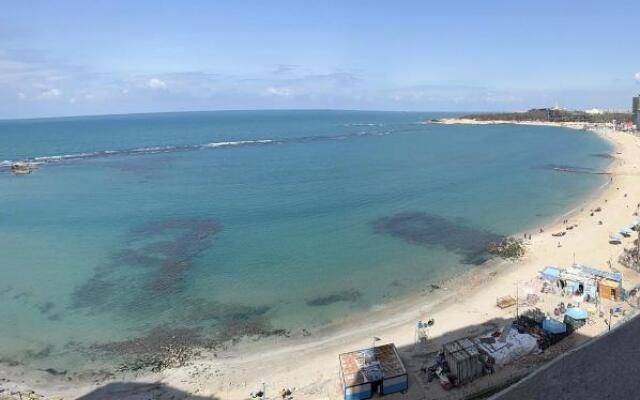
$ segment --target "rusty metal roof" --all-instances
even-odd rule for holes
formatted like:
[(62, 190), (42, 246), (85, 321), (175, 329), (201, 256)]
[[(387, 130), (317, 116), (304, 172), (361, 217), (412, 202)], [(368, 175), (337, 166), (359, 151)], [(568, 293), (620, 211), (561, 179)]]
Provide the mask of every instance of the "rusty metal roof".
[(339, 359), (344, 385), (348, 387), (367, 383), (375, 380), (372, 370), (379, 369), (374, 366), (379, 366), (383, 378), (390, 378), (406, 374), (406, 370), (399, 356), (395, 344), (391, 343), (372, 348), (364, 349), (346, 353), (340, 354)]

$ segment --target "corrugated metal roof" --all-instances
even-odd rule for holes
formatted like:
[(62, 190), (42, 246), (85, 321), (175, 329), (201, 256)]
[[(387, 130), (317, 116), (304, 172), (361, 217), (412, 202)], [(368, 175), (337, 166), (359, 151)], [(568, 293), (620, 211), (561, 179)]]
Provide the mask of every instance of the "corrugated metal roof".
[(618, 272), (613, 272), (605, 271), (579, 264), (576, 264), (574, 267), (575, 269), (584, 273), (598, 277), (605, 278), (617, 282), (622, 282), (623, 278), (622, 273)]
[(551, 266), (547, 266), (542, 272), (543, 275), (551, 276), (554, 277), (559, 278), (561, 273), (561, 270), (558, 268)]
[(618, 282), (613, 281), (606, 279), (604, 279), (600, 281), (600, 283), (601, 285), (613, 288), (617, 288), (620, 286)]
[(369, 367), (374, 365), (378, 365), (382, 372), (382, 378), (389, 378), (401, 375), (406, 374), (406, 370), (398, 354), (394, 343), (390, 343), (381, 346), (340, 354), (339, 359), (344, 385), (348, 387), (367, 383), (371, 381), (375, 374), (367, 374)]

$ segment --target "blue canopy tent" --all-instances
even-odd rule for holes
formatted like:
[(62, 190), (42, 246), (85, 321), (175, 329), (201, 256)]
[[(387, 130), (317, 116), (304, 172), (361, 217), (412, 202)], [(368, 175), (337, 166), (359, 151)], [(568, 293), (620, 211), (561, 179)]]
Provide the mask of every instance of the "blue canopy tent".
[(559, 279), (561, 274), (561, 273), (560, 269), (553, 266), (547, 266), (542, 272), (542, 277), (546, 280), (551, 281), (555, 281)]
[(585, 324), (588, 317), (588, 313), (584, 310), (580, 308), (575, 307), (573, 308), (568, 308), (565, 313), (564, 323), (570, 326), (571, 331), (579, 328)]
[(554, 334), (559, 334), (566, 333), (567, 329), (567, 325), (563, 323), (552, 319), (546, 319), (545, 321), (544, 319), (542, 326), (544, 331)]
[(572, 307), (574, 308), (568, 308), (565, 313), (565, 316), (569, 316), (571, 318), (575, 320), (583, 320), (588, 319), (588, 312), (583, 309), (576, 307)]

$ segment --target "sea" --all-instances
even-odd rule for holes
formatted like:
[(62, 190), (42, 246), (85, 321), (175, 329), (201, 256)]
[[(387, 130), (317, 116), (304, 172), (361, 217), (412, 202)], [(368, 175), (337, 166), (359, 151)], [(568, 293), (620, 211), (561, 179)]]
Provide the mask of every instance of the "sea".
[[(307, 335), (346, 318), (404, 298), (440, 281), (480, 268), (489, 257), (485, 246), (506, 236), (532, 232), (574, 208), (609, 180), (601, 173), (611, 161), (611, 146), (595, 134), (563, 128), (513, 125), (441, 125), (428, 123), (434, 118), (451, 117), (453, 113), (341, 111), (224, 111), (144, 114), (0, 121), (0, 363), (58, 370), (80, 370), (101, 363), (117, 362), (170, 332), (200, 343), (216, 343), (246, 336)], [(12, 175), (10, 164), (25, 160), (39, 166), (30, 175)]]

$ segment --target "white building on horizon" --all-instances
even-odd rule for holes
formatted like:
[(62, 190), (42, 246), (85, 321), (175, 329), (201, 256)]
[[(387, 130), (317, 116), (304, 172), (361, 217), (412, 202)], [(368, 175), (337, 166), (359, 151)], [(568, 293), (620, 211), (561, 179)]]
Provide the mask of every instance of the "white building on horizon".
[(589, 109), (585, 110), (585, 113), (595, 115), (600, 115), (605, 113), (605, 111), (601, 109), (595, 108), (591, 108), (593, 109)]

